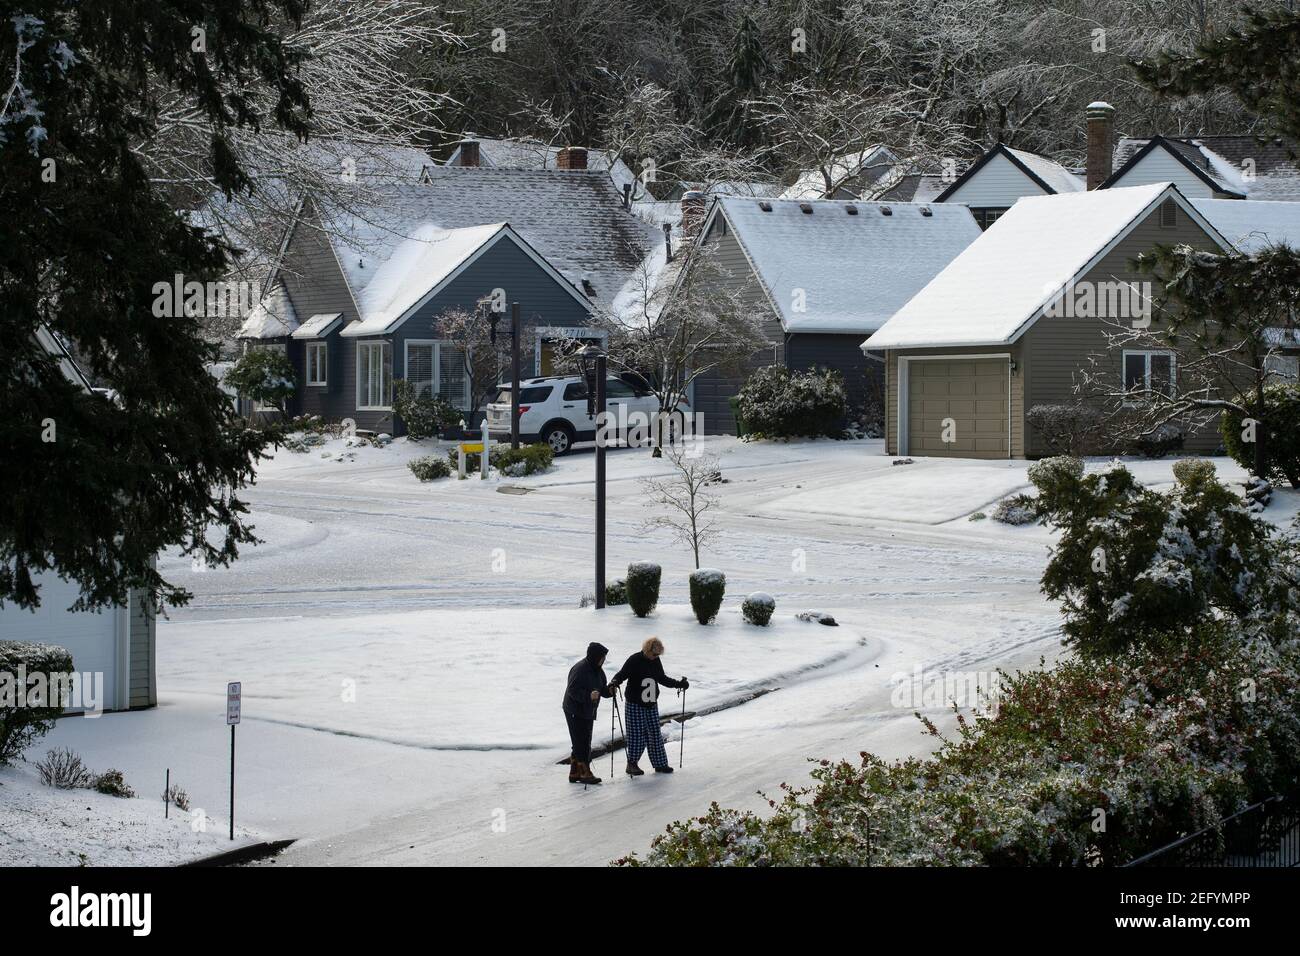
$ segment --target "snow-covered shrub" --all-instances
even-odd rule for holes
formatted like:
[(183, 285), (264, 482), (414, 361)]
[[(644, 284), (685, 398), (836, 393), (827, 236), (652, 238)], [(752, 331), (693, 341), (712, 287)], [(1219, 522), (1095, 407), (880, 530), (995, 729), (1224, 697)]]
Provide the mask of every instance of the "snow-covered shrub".
[(430, 455), (413, 459), (408, 462), (408, 468), (416, 478), (422, 482), (427, 482), (438, 479), (449, 477), (452, 472), (452, 468), (447, 459), (438, 456)]
[(295, 371), (285, 352), (279, 349), (254, 347), (245, 352), (224, 376), (223, 384), (236, 390), (240, 395), (263, 405), (271, 406), (283, 412), (287, 401), (295, 392)]
[(121, 771), (114, 769), (109, 769), (95, 778), (93, 786), (96, 791), (108, 795), (123, 798), (133, 798), (135, 794), (134, 790), (127, 784)]
[(1152, 459), (1162, 458), (1182, 449), (1185, 439), (1185, 433), (1174, 425), (1166, 424), (1158, 427), (1151, 432), (1138, 438), (1134, 443), (1133, 452), (1147, 458)]
[(490, 454), (490, 463), (504, 475), (512, 477), (521, 477), (549, 470), (553, 464), (553, 452), (549, 445), (542, 443), (522, 446), (516, 450), (503, 446), (500, 450), (493, 448)]
[(605, 606), (617, 606), (626, 605), (628, 601), (627, 584), (626, 579), (619, 579), (605, 584)]
[(754, 437), (775, 438), (831, 436), (839, 437), (843, 431), (847, 409), (847, 395), (842, 376), (838, 371), (813, 369), (805, 372), (792, 372), (784, 366), (772, 365), (758, 368), (744, 384), (737, 396), (737, 404), (748, 433)]
[(689, 580), (689, 587), (691, 607), (700, 624), (708, 624), (713, 621), (722, 606), (725, 589), (725, 575), (718, 569), (699, 569), (691, 573)]
[(1265, 412), (1251, 430), (1244, 427), (1242, 415), (1233, 409), (1225, 410), (1219, 423), (1226, 451), (1239, 464), (1253, 474), (1256, 469), (1256, 443), (1262, 455), (1264, 474), (1256, 477), (1274, 480), (1286, 479), (1294, 488), (1300, 488), (1300, 382), (1274, 382), (1264, 388)]
[(1105, 428), (1104, 415), (1100, 409), (1087, 405), (1058, 405), (1041, 404), (1032, 406), (1026, 414), (1026, 420), (1055, 455), (1082, 455), (1095, 454), (1102, 450)]
[(393, 387), (393, 410), (404, 425), (408, 438), (416, 440), (437, 436), (442, 430), (459, 421), (462, 414), (441, 397), (424, 395), (408, 380), (396, 380)]
[(1145, 488), (1117, 461), (1102, 471), (1085, 475), (1077, 459), (1047, 459), (1030, 468), (1029, 477), (1038, 488), (1039, 514), (1061, 534), (1041, 580), (1044, 594), (1063, 603), (1065, 640), (1086, 654), (1118, 652), (1157, 633), (1188, 630), (1219, 615), (1246, 622), (1298, 604), (1293, 584), (1298, 560), (1295, 543), (1249, 512), (1235, 493), (1217, 481), (1210, 463), (1180, 462), (1175, 471), (1176, 485), (1162, 493)]
[(753, 592), (746, 597), (742, 603), (742, 615), (747, 622), (758, 626), (767, 626), (775, 610), (775, 599), (769, 594), (762, 592)]
[(798, 612), (795, 616), (797, 620), (808, 623), (817, 623), (826, 626), (838, 626), (837, 622), (833, 616), (817, 610), (805, 610), (807, 611)]
[[(62, 708), (50, 686), (51, 679), (65, 680), (71, 676), (73, 669), (72, 657), (66, 649), (53, 645), (29, 642), (0, 641), (0, 766), (7, 765), (32, 743), (51, 730)], [(41, 675), (42, 687), (32, 682), (34, 675)], [(27, 683), (20, 686), (20, 678), (25, 676)]]
[(659, 595), (662, 570), (659, 564), (648, 562), (634, 562), (628, 566), (626, 581), (627, 602), (637, 617), (645, 618), (656, 608)]
[(632, 855), (617, 862), (626, 865), (830, 866), (964, 865), (1061, 866), (1117, 866), (1270, 795), (1295, 793), (1300, 764), (1300, 642), (1270, 641), (1253, 627), (1218, 621), (1160, 646), (1134, 649), (1112, 659), (1066, 658), (1055, 667), (1001, 676), (997, 712), (963, 720), (932, 756), (890, 762), (865, 753), (860, 762), (821, 762), (811, 787), (790, 788), (770, 813), (758, 814), (712, 806), (706, 815), (671, 824), (653, 843), (645, 860)]
[(976, 511), (969, 516), (968, 520), (972, 522), (985, 520), (988, 516), (984, 511)]
[(189, 811), (191, 806), (190, 799), (187, 792), (177, 784), (172, 784), (165, 792), (163, 796), (164, 800), (173, 804), (182, 811)]
[(1000, 500), (992, 512), (992, 518), (1001, 523), (1017, 526), (1033, 523), (1038, 520), (1037, 501), (1033, 496), (1026, 494), (1017, 494)]
[(78, 789), (91, 787), (95, 780), (95, 776), (82, 762), (81, 758), (70, 749), (62, 748), (48, 751), (45, 758), (37, 762), (35, 766), (42, 783), (48, 786), (60, 789)]

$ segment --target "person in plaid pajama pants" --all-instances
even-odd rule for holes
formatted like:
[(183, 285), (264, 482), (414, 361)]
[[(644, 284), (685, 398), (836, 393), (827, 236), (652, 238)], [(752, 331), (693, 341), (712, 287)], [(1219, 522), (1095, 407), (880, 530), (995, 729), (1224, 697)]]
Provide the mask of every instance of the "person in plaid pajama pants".
[(645, 641), (641, 650), (631, 655), (610, 683), (616, 687), (627, 681), (625, 704), (627, 743), (627, 774), (637, 776), (645, 774), (638, 765), (641, 754), (648, 748), (652, 767), (658, 773), (673, 773), (673, 768), (669, 765), (659, 724), (658, 689), (660, 685), (686, 690), (689, 686), (685, 677), (675, 680), (666, 676), (660, 658), (664, 652), (664, 645), (658, 638), (652, 637)]

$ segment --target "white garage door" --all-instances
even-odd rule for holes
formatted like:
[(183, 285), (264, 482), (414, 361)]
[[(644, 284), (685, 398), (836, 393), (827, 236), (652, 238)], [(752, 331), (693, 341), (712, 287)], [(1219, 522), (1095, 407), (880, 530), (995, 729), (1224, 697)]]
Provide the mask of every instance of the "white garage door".
[(55, 575), (39, 576), (41, 605), (35, 612), (19, 609), (8, 601), (0, 612), (0, 640), (31, 641), (59, 645), (69, 650), (73, 657), (74, 669), (79, 672), (103, 673), (104, 707), (117, 707), (116, 691), (119, 674), (117, 628), (120, 612), (109, 608), (100, 612), (71, 613), (66, 610), (76, 599), (79, 590), (74, 584), (62, 581)]
[(989, 459), (1008, 457), (1008, 362), (1005, 358), (960, 360), (912, 360), (908, 362), (908, 454)]

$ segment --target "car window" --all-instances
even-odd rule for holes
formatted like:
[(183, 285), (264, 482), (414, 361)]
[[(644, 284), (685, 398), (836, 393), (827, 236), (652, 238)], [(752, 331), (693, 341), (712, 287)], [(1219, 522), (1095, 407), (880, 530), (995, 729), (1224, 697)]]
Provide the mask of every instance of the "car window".
[[(526, 405), (543, 403), (548, 399), (553, 389), (552, 386), (534, 386), (523, 388), (520, 393), (520, 404)], [(511, 403), (511, 390), (507, 388), (499, 390), (494, 403), (507, 405)]]
[(607, 380), (606, 393), (607, 398), (629, 398), (637, 396), (635, 390), (625, 382), (619, 379), (611, 378)]
[(574, 382), (565, 386), (563, 397), (565, 401), (584, 400), (587, 396), (587, 390), (584, 382)]

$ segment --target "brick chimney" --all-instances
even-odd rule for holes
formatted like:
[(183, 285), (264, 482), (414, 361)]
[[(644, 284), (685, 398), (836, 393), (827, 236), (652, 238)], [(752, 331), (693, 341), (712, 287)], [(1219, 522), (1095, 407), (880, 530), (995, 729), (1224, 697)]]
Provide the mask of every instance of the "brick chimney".
[(690, 237), (695, 235), (703, 221), (706, 207), (705, 194), (698, 190), (689, 190), (683, 194), (681, 201), (683, 235)]
[(459, 165), (466, 167), (477, 167), (481, 165), (480, 148), (480, 143), (476, 140), (462, 140), (459, 144), (460, 155), (459, 158)]
[(586, 170), (588, 156), (586, 147), (567, 146), (561, 149), (556, 156), (556, 168), (562, 170)]
[(1102, 101), (1097, 101), (1088, 105), (1085, 112), (1087, 125), (1086, 187), (1089, 191), (1095, 189), (1111, 175), (1112, 169), (1114, 121), (1114, 107)]

